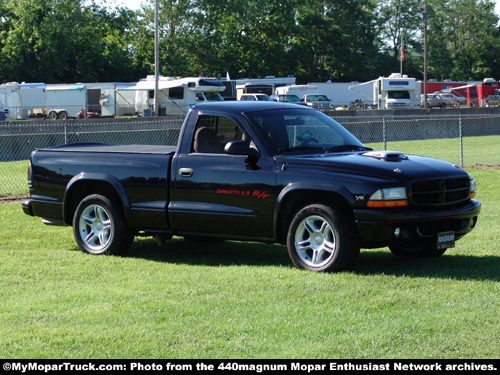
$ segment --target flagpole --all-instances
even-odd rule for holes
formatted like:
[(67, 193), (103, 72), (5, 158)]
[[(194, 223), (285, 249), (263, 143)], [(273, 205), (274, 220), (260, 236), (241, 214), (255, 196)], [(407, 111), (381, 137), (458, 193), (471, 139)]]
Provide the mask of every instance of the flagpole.
[(159, 9), (158, 0), (155, 0), (155, 76), (154, 99), (154, 112), (153, 116), (159, 116), (159, 100), (158, 96), (159, 86)]
[(401, 36), (401, 42), (400, 49), (401, 47), (400, 58), (400, 72), (401, 78), (403, 75), (403, 62), (405, 58), (404, 55), (404, 43), (402, 33)]

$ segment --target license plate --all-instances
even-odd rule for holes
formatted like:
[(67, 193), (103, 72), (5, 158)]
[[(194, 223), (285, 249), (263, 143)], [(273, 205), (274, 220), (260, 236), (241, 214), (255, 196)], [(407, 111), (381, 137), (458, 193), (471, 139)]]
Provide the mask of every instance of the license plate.
[(444, 232), (438, 233), (437, 238), (437, 249), (443, 249), (453, 247), (455, 246), (455, 232), (453, 231), (447, 231), (449, 232)]

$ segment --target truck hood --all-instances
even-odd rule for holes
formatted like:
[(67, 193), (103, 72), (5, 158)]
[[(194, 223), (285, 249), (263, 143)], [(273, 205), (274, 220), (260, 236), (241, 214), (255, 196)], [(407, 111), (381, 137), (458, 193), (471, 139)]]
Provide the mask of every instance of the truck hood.
[(359, 175), (387, 180), (395, 180), (407, 182), (412, 180), (450, 177), (467, 176), (466, 172), (458, 166), (448, 162), (432, 158), (413, 155), (405, 155), (397, 151), (364, 151), (361, 152), (323, 153), (317, 154), (283, 155), (277, 160), (291, 167), (295, 166), (299, 168), (304, 167), (309, 173), (314, 170), (337, 173), (354, 175)]

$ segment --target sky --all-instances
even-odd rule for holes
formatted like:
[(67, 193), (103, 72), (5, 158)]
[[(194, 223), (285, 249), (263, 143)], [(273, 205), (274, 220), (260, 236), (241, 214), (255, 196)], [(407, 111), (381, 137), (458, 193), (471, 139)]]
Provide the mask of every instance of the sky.
[[(135, 10), (139, 9), (141, 4), (144, 0), (113, 0), (116, 4), (121, 5), (122, 5), (131, 9)], [(495, 0), (495, 9), (496, 13), (500, 16), (500, 0)]]

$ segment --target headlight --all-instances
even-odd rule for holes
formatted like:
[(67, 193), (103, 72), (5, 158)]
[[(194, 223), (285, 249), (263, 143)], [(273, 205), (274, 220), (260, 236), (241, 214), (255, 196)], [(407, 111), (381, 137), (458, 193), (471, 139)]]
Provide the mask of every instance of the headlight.
[(470, 175), (469, 174), (470, 182), (470, 188), (469, 199), (475, 198), (477, 190), (477, 186), (476, 182), (472, 176)]
[(394, 207), (403, 207), (408, 205), (407, 195), (406, 192), (406, 188), (402, 187), (397, 187), (393, 188), (380, 189), (374, 192), (370, 197), (367, 203), (367, 207), (377, 208)]

